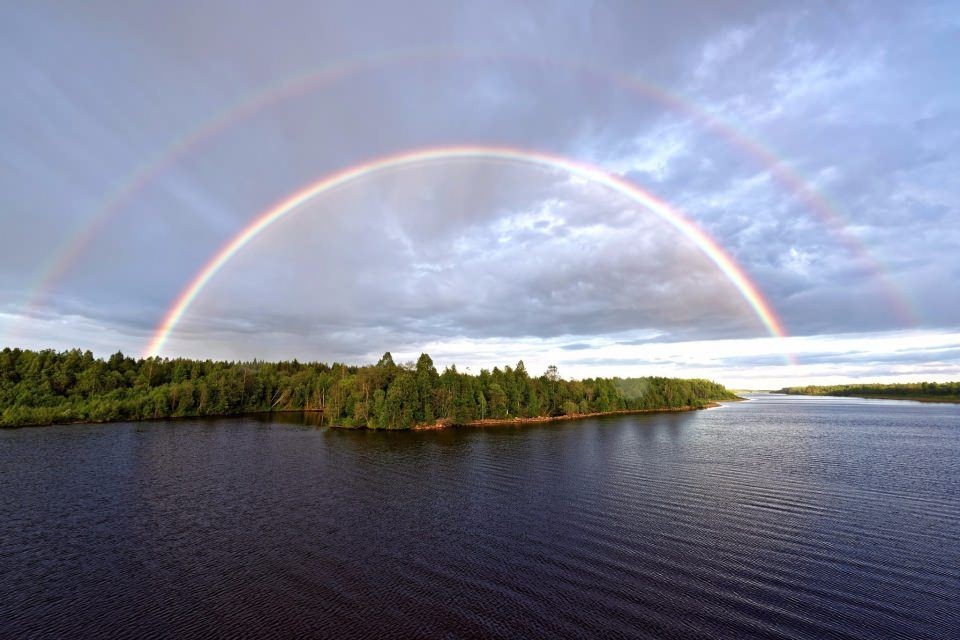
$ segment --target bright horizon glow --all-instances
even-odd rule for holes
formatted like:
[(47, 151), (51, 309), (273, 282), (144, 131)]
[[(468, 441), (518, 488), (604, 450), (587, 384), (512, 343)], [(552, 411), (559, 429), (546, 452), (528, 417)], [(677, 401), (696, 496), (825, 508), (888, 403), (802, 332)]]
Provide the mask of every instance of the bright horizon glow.
[[(549, 339), (526, 337), (503, 339), (463, 337), (428, 341), (415, 347), (398, 345), (390, 350), (397, 362), (413, 362), (422, 351), (430, 354), (439, 369), (455, 363), (459, 370), (477, 374), (480, 369), (513, 365), (521, 358), (531, 373), (541, 373), (549, 363), (557, 365), (563, 378), (657, 376), (710, 378), (732, 389), (773, 389), (810, 384), (884, 383), (933, 381), (942, 382), (960, 379), (960, 369), (951, 355), (960, 343), (958, 330), (903, 330), (891, 331), (791, 336), (784, 338), (761, 337), (671, 342), (658, 342), (654, 334), (645, 344), (623, 344), (641, 336), (625, 334), (602, 336), (565, 335)], [(78, 341), (98, 357), (107, 358), (119, 349), (125, 353), (137, 352), (143, 334), (125, 333), (91, 318), (72, 316), (68, 318), (48, 318), (35, 321), (20, 348), (68, 350), (78, 347), (77, 335), (85, 336)], [(223, 361), (276, 361), (297, 359), (303, 362), (343, 361), (358, 365), (375, 364), (382, 352), (377, 350), (362, 354), (326, 357), (316, 351), (292, 347), (289, 342), (260, 344), (256, 353), (244, 352), (228, 340), (203, 341), (204, 355), (190, 354), (191, 340), (175, 339), (178, 355)], [(22, 320), (18, 315), (0, 312), (0, 328)], [(568, 351), (562, 346), (577, 341), (590, 343), (590, 350)], [(791, 353), (800, 363), (787, 366), (778, 356)], [(904, 358), (902, 362), (890, 361), (897, 353)]]
[(721, 271), (736, 288), (770, 334), (777, 339), (787, 336), (774, 311), (744, 271), (720, 245), (692, 221), (668, 204), (642, 189), (599, 168), (554, 155), (539, 152), (506, 147), (464, 145), (421, 149), (385, 156), (329, 174), (297, 191), (260, 214), (247, 226), (216, 252), (177, 297), (157, 327), (143, 354), (146, 358), (160, 355), (169, 337), (193, 302), (208, 283), (228, 261), (262, 232), (307, 202), (327, 192), (366, 176), (386, 170), (430, 162), (461, 160), (500, 160), (555, 168), (585, 180), (608, 187), (644, 207), (668, 223), (696, 245)]

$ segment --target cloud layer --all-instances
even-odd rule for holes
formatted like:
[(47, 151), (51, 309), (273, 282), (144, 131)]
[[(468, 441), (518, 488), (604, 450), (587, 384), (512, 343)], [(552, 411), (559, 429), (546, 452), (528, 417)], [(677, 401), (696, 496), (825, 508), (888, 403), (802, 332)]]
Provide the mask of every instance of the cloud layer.
[[(960, 13), (948, 3), (858, 3), (816, 9), (789, 3), (739, 3), (716, 8), (700, 3), (510, 3), (462, 6), (451, 3), (309, 3), (248, 7), (214, 3), (159, 8), (86, 3), (81, 11), (39, 2), (0, 9), (0, 63), (9, 96), (0, 107), (0, 222), (5, 243), (0, 256), (0, 328), (9, 344), (139, 350), (171, 301), (211, 255), (260, 211), (305, 184), (346, 166), (405, 149), (457, 143), (497, 144), (561, 154), (622, 176), (684, 210), (749, 272), (792, 334), (831, 344), (843, 335), (952, 335), (960, 325), (960, 192), (960, 89), (955, 79)], [(365, 358), (380, 349), (414, 352), (429, 346), (475, 364), (533, 346), (585, 374), (659, 366), (628, 348), (619, 360), (591, 353), (600, 344), (722, 345), (725, 340), (764, 340), (762, 327), (731, 286), (687, 240), (621, 196), (556, 172), (480, 161), (417, 168), (371, 177), (305, 207), (242, 253), (205, 291), (170, 342), (171, 353), (236, 357)], [(138, 174), (146, 179), (33, 308), (23, 306), (74, 238)], [(948, 351), (900, 351), (891, 341), (889, 359), (869, 356), (878, 375), (960, 375), (960, 367)], [(865, 357), (803, 343), (800, 366), (822, 365), (835, 377), (863, 375)], [(757, 368), (778, 379), (790, 377), (760, 354), (721, 362), (707, 346), (690, 348), (701, 355), (675, 358), (676, 366)]]

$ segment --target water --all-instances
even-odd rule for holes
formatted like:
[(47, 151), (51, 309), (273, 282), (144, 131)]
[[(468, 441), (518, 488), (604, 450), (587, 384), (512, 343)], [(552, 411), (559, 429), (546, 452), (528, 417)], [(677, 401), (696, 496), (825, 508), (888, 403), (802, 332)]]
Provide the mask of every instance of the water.
[(51, 427), (0, 431), (0, 637), (165, 637), (303, 635), (323, 637), (643, 637), (960, 638), (960, 406), (772, 396), (704, 412), (607, 418), (533, 426), (412, 433), (349, 432), (266, 418)]

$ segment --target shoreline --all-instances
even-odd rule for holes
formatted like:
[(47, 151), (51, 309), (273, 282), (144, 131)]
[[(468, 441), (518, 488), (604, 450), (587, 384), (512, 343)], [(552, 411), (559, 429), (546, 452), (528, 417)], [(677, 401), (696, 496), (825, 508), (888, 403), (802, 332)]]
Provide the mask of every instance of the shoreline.
[[(718, 402), (710, 402), (702, 407), (687, 405), (679, 407), (667, 407), (652, 409), (619, 410), (606, 412), (596, 412), (556, 416), (519, 417), (498, 419), (490, 419), (476, 420), (464, 423), (456, 423), (446, 420), (440, 420), (434, 423), (414, 425), (408, 430), (415, 431), (437, 430), (451, 428), (477, 428), (501, 426), (514, 426), (564, 421), (572, 421), (596, 417), (664, 413), (675, 413), (688, 412), (719, 407), (723, 405)], [(368, 427), (358, 427), (363, 430)], [(340, 428), (332, 425), (331, 428)], [(740, 400), (729, 400), (735, 402)]]
[(926, 403), (949, 404), (960, 404), (960, 398), (956, 397), (947, 397), (939, 398), (934, 396), (920, 397), (911, 397), (887, 395), (861, 395), (813, 394), (798, 394), (786, 393), (782, 395), (792, 396), (844, 398), (855, 398), (873, 400), (889, 400), (913, 402)]
[[(692, 406), (668, 407), (649, 409), (622, 410), (557, 416), (542, 416), (522, 418), (489, 419), (477, 420), (461, 424), (444, 419), (434, 423), (414, 425), (406, 429), (394, 429), (372, 428), (365, 426), (346, 426), (333, 424), (321, 425), (327, 428), (349, 430), (392, 431), (421, 431), (451, 428), (470, 428), (494, 426), (518, 425), (577, 420), (589, 418), (620, 415), (687, 412), (713, 408), (722, 406), (720, 402), (711, 402), (701, 407)], [(277, 414), (323, 414), (323, 409), (275, 409), (271, 410), (219, 414), (168, 416), (132, 419), (128, 418), (104, 420), (85, 420), (32, 423), (15, 425), (0, 425), (0, 429), (12, 429), (80, 425), (100, 425), (105, 424), (179, 421), (201, 419), (226, 419)], [(744, 401), (743, 397), (721, 402), (733, 402)]]
[(946, 398), (924, 397), (901, 397), (877, 395), (862, 395), (860, 396), (829, 396), (832, 397), (854, 397), (863, 399), (880, 400), (893, 400), (924, 403), (949, 404), (960, 404), (960, 398)]

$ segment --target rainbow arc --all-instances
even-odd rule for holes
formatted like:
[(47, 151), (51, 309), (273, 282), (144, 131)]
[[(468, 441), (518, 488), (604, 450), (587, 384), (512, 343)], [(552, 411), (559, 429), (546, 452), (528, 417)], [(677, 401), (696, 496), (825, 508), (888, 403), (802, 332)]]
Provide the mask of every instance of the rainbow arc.
[(340, 187), (381, 172), (426, 163), (465, 160), (497, 160), (553, 168), (593, 183), (601, 185), (621, 194), (661, 218), (693, 243), (729, 280), (772, 336), (785, 337), (784, 327), (769, 304), (743, 269), (721, 246), (693, 221), (669, 204), (637, 186), (600, 168), (559, 156), (536, 151), (507, 147), (481, 146), (451, 146), (419, 149), (381, 157), (332, 173), (313, 182), (285, 198), (257, 216), (244, 228), (219, 249), (190, 281), (177, 297), (157, 327), (144, 352), (145, 357), (159, 356), (173, 331), (205, 287), (228, 262), (261, 234), (281, 220), (302, 209), (305, 204)]
[(885, 288), (891, 309), (905, 325), (916, 324), (917, 315), (904, 294), (897, 289), (883, 267), (848, 229), (848, 223), (833, 204), (817, 191), (799, 174), (773, 152), (732, 125), (681, 96), (620, 71), (590, 66), (577, 61), (531, 57), (499, 52), (468, 51), (443, 47), (424, 47), (382, 52), (359, 58), (336, 62), (323, 68), (280, 80), (251, 94), (178, 139), (134, 170), (107, 198), (84, 226), (58, 251), (54, 252), (23, 304), (23, 314), (28, 317), (41, 305), (46, 297), (79, 259), (108, 222), (123, 211), (151, 185), (178, 162), (218, 136), (270, 108), (360, 74), (407, 64), (436, 63), (465, 60), (486, 60), (515, 62), (520, 64), (555, 67), (601, 79), (644, 99), (687, 117), (761, 165), (784, 187), (793, 194), (855, 255), (874, 273)]

